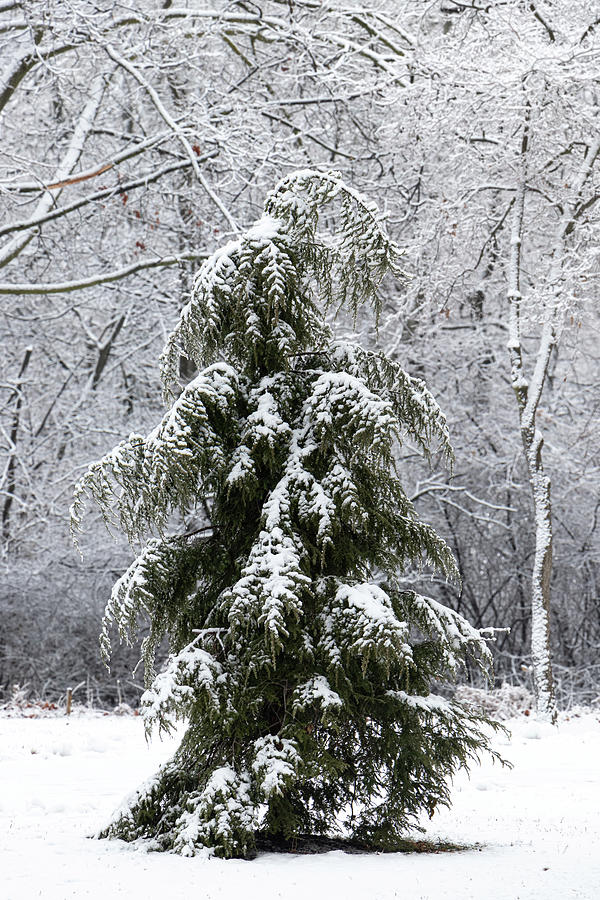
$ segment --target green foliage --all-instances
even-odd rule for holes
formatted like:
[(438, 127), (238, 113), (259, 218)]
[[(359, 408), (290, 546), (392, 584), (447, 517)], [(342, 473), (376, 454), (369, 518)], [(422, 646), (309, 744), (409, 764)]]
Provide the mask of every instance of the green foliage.
[[(91, 468), (77, 486), (72, 514), (73, 531), (78, 529), (87, 494), (98, 503), (108, 524), (118, 525), (132, 541), (145, 540), (144, 549), (113, 589), (101, 639), (103, 655), (110, 657), (110, 624), (116, 624), (121, 639), (132, 640), (142, 615), (151, 626), (142, 648), (147, 687), (141, 704), (147, 728), (171, 729), (179, 718), (189, 724), (177, 754), (102, 833), (127, 839), (152, 838), (158, 847), (189, 854), (204, 846), (225, 857), (251, 854), (258, 833), (287, 838), (304, 832), (326, 834), (335, 822), (378, 848), (396, 846), (401, 832), (419, 813), (448, 802), (448, 776), (487, 746), (478, 716), (429, 692), (431, 680), (454, 676), (468, 653), (486, 670), (491, 660), (479, 633), (455, 612), (400, 586), (405, 568), (426, 563), (453, 577), (457, 572), (450, 551), (432, 528), (418, 519), (395, 470), (395, 453), (405, 434), (427, 454), (433, 441), (452, 459), (445, 419), (427, 388), (381, 354), (332, 340), (323, 313), (331, 305), (355, 312), (366, 301), (378, 312), (378, 285), (387, 271), (401, 277), (399, 250), (387, 236), (378, 211), (332, 173), (300, 172), (282, 181), (267, 199), (262, 220), (203, 264), (191, 296), (161, 358), (165, 394), (172, 407), (148, 437), (133, 435)], [(187, 386), (175, 384), (182, 353), (202, 370)], [(178, 523), (206, 508), (209, 527), (182, 534)], [(155, 650), (166, 636), (172, 653), (162, 673), (154, 673)], [(324, 206), (335, 231), (320, 231)]]

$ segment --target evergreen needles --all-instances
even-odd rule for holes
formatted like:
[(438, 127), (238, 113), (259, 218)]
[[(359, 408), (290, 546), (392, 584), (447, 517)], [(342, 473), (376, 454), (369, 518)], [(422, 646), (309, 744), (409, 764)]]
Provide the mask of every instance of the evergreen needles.
[[(144, 540), (145, 548), (116, 585), (107, 608), (101, 643), (106, 660), (110, 655), (109, 625), (114, 621), (122, 638), (132, 640), (140, 614), (150, 619), (150, 632), (143, 645), (147, 689), (141, 702), (147, 728), (170, 729), (179, 718), (188, 728), (176, 756), (132, 797), (102, 834), (127, 839), (150, 838), (156, 847), (191, 854), (203, 846), (224, 857), (252, 854), (258, 834), (274, 837), (332, 833), (339, 827), (376, 847), (396, 846), (402, 830), (421, 812), (448, 802), (448, 777), (487, 745), (480, 717), (428, 691), (432, 679), (452, 677), (468, 653), (487, 669), (490, 656), (480, 634), (460, 616), (431, 599), (400, 589), (405, 566), (426, 561), (450, 576), (456, 574), (450, 551), (431, 528), (417, 518), (394, 468), (394, 451), (405, 432), (426, 451), (434, 439), (450, 455), (445, 419), (425, 386), (383, 355), (332, 340), (323, 313), (330, 305), (355, 311), (366, 301), (378, 309), (378, 287), (386, 271), (402, 278), (399, 248), (388, 238), (377, 209), (344, 184), (339, 174), (306, 170), (282, 180), (266, 200), (264, 217), (237, 240), (220, 249), (201, 267), (193, 292), (160, 359), (169, 412), (149, 436), (132, 435), (91, 468), (76, 487), (71, 526), (77, 531), (87, 494), (132, 541)], [(177, 533), (177, 522), (206, 509), (208, 528)], [(155, 649), (166, 634), (173, 654), (161, 674), (154, 673)], [(182, 389), (176, 384), (182, 355), (199, 367), (199, 374)], [(335, 231), (318, 230), (324, 208)]]

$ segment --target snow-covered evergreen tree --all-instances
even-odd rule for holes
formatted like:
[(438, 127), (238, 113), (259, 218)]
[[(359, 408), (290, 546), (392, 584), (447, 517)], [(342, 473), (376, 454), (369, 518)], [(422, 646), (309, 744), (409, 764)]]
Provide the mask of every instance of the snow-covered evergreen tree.
[[(402, 278), (399, 249), (387, 236), (377, 209), (334, 174), (303, 170), (281, 181), (267, 199), (262, 219), (207, 260), (161, 358), (168, 413), (147, 438), (134, 433), (88, 471), (78, 484), (72, 511), (74, 531), (79, 527), (86, 493), (98, 503), (109, 525), (116, 522), (132, 542), (145, 541), (142, 552), (112, 590), (101, 641), (106, 658), (110, 653), (109, 626), (115, 622), (122, 638), (132, 639), (140, 615), (148, 617), (151, 629), (142, 646), (148, 686), (141, 703), (147, 729), (170, 729), (179, 718), (188, 726), (176, 756), (133, 796), (101, 835), (153, 839), (156, 847), (190, 854), (205, 846), (226, 857), (251, 854), (258, 834), (289, 837), (302, 833), (328, 833), (338, 825), (375, 846), (390, 847), (418, 813), (448, 802), (448, 777), (487, 745), (478, 715), (429, 692), (431, 680), (452, 676), (468, 654), (486, 668), (490, 658), (481, 636), (460, 615), (401, 585), (406, 566), (426, 562), (453, 576), (455, 563), (441, 538), (415, 515), (394, 465), (394, 452), (404, 432), (426, 452), (432, 440), (451, 455), (445, 420), (429, 391), (382, 354), (333, 340), (323, 312), (332, 306), (356, 311), (367, 300), (378, 310), (378, 287), (387, 270)], [(155, 674), (153, 657), (165, 634), (173, 652), (163, 672)], [(196, 365), (200, 373), (182, 389), (176, 386), (182, 355)], [(210, 526), (195, 530), (175, 527), (201, 509), (208, 513)], [(319, 229), (319, 217), (326, 207), (329, 232)]]

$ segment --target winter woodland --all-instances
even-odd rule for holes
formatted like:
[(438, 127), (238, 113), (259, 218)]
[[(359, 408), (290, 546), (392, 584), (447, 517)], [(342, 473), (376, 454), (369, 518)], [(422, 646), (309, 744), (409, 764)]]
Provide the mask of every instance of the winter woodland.
[[(445, 414), (455, 462), (447, 468), (442, 447), (427, 459), (416, 433), (394, 449), (396, 470), (419, 519), (430, 524), (452, 550), (460, 577), (450, 581), (445, 570), (406, 565), (403, 586), (425, 595), (477, 629), (500, 629), (489, 645), (497, 679), (536, 688), (541, 713), (552, 720), (555, 706), (595, 699), (600, 692), (600, 385), (599, 372), (600, 22), (595, 0), (558, 4), (545, 0), (339, 2), (331, 0), (108, 3), (77, 0), (0, 0), (0, 291), (1, 297), (0, 454), (1, 586), (0, 687), (6, 699), (17, 683), (39, 697), (58, 699), (71, 686), (82, 701), (139, 703), (143, 679), (131, 676), (140, 652), (114, 640), (110, 674), (101, 662), (97, 634), (113, 586), (135, 556), (121, 534), (107, 535), (99, 511), (83, 520), (83, 562), (72, 549), (68, 521), (74, 486), (90, 465), (130, 434), (148, 434), (165, 415), (157, 360), (191, 295), (198, 270), (219, 248), (244, 239), (273, 187), (296, 171), (331, 172), (384, 213), (386, 234), (402, 251), (403, 278), (381, 282), (379, 320), (368, 304), (329, 317), (334, 341), (351, 341), (425, 384)], [(193, 353), (179, 352), (169, 362), (181, 385), (193, 384), (200, 367)], [(169, 649), (140, 621), (140, 637), (152, 640), (161, 666)], [(185, 523), (190, 532), (207, 524), (201, 517)], [(478, 669), (467, 662), (466, 676), (478, 684)]]

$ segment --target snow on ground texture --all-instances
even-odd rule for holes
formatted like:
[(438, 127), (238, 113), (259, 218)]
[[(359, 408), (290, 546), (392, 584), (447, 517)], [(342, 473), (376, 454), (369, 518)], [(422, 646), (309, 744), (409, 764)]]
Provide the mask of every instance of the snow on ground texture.
[(347, 855), (338, 851), (316, 856), (263, 854), (252, 862), (211, 860), (143, 852), (119, 841), (92, 841), (85, 837), (102, 826), (125, 795), (146, 778), (174, 751), (175, 739), (146, 745), (141, 719), (90, 714), (38, 719), (0, 717), (0, 896), (5, 900), (88, 898), (107, 900), (114, 898), (252, 900), (343, 897), (347, 900), (471, 900), (556, 900), (600, 898), (600, 714), (572, 717), (557, 728), (524, 718), (509, 720), (513, 739), (499, 738), (496, 745), (514, 764), (512, 771), (487, 762), (455, 781), (453, 808), (425, 822), (428, 836), (477, 846), (465, 852), (431, 854)]

